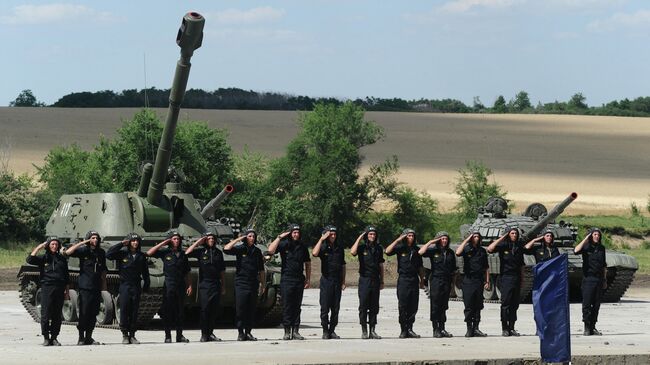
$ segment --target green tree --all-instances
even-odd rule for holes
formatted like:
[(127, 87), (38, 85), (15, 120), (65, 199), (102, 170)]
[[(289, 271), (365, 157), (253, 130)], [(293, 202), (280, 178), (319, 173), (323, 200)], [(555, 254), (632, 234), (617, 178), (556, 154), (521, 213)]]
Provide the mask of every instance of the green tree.
[(26, 175), (21, 175), (17, 176), (12, 173), (5, 171), (0, 171), (0, 247), (19, 242), (24, 242), (42, 239), (42, 228), (47, 220), (44, 216), (44, 212), (43, 207), (47, 202), (44, 195), (39, 192), (30, 177)]
[(492, 111), (496, 113), (507, 113), (507, 107), (505, 99), (502, 95), (499, 95), (495, 101), (493, 106)]
[(581, 93), (575, 93), (568, 102), (568, 106), (570, 109), (579, 110), (583, 110), (588, 109), (588, 105), (584, 102), (586, 101), (586, 97)]
[(516, 94), (514, 101), (512, 103), (512, 107), (513, 111), (520, 112), (527, 110), (532, 108), (528, 93), (524, 91), (521, 91)]
[(37, 101), (36, 97), (33, 94), (31, 90), (27, 89), (22, 91), (14, 101), (10, 102), (9, 107), (42, 107), (46, 105), (41, 102)]
[(492, 174), (492, 170), (485, 166), (483, 162), (470, 160), (466, 161), (465, 168), (458, 170), (459, 176), (454, 186), (454, 191), (459, 197), (459, 201), (456, 207), (459, 213), (467, 217), (473, 217), (477, 212), (478, 208), (483, 206), (489, 198), (498, 196), (505, 199), (506, 193), (500, 185), (495, 182), (490, 183), (489, 178)]
[(485, 108), (484, 104), (481, 101), (479, 96), (475, 96), (473, 99), (473, 111), (476, 112), (480, 112), (484, 110)]

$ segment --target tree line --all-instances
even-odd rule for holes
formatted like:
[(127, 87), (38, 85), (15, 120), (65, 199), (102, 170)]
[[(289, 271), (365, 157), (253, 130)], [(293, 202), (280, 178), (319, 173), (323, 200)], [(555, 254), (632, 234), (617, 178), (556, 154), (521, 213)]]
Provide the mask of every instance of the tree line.
[[(279, 110), (302, 111), (311, 111), (319, 104), (331, 104), (340, 106), (346, 101), (369, 111), (422, 112), (449, 113), (498, 113), (559, 114), (621, 116), (650, 116), (650, 97), (616, 100), (597, 106), (589, 106), (584, 95), (578, 92), (565, 101), (532, 104), (529, 95), (526, 91), (521, 91), (508, 100), (500, 94), (491, 105), (486, 105), (476, 96), (470, 106), (457, 99), (412, 99), (367, 97), (348, 100), (326, 97), (315, 98), (274, 92), (259, 92), (234, 88), (220, 88), (211, 92), (199, 89), (191, 89), (187, 91), (182, 105), (184, 108), (205, 109)], [(139, 90), (131, 89), (116, 92), (109, 90), (93, 92), (76, 92), (65, 95), (50, 106), (78, 108), (91, 107), (103, 108), (122, 107), (149, 107), (164, 108), (168, 106), (169, 89), (148, 88)], [(31, 90), (23, 90), (15, 100), (10, 102), (10, 106), (47, 106), (42, 102), (38, 101)]]

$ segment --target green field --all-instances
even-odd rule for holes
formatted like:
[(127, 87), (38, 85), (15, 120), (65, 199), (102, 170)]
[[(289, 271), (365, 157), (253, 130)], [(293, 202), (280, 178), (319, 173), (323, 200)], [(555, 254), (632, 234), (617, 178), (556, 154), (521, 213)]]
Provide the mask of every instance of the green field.
[(10, 249), (4, 248), (0, 248), (0, 269), (20, 267), (25, 261), (27, 256), (31, 251), (33, 247), (25, 246), (19, 246)]

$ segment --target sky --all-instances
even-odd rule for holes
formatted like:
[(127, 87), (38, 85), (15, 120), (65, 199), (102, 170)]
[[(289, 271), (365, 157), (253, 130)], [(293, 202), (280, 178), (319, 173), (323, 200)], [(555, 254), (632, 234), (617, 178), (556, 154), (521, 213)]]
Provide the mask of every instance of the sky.
[(51, 104), (68, 93), (86, 91), (140, 89), (144, 87), (169, 88), (179, 52), (174, 39), (184, 13), (196, 10), (206, 18), (203, 46), (193, 56), (189, 87), (207, 90), (228, 87), (322, 97), (353, 98), (371, 96), (388, 98), (419, 99), (456, 98), (470, 105), (477, 95), (485, 105), (491, 105), (499, 94), (510, 100), (521, 90), (527, 91), (533, 104), (567, 100), (578, 91), (584, 94), (588, 105), (597, 106), (612, 100), (650, 95), (650, 0), (449, 0), (427, 1), (306, 0), (246, 1), (17, 1), (5, 0), (0, 3), (0, 43), (4, 49), (0, 58), (0, 105), (8, 105), (23, 89), (31, 89), (38, 100)]

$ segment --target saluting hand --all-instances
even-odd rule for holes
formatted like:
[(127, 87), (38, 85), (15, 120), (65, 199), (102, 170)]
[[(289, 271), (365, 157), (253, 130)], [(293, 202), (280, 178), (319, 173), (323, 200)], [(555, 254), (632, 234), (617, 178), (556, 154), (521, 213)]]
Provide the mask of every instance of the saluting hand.
[(320, 240), (323, 241), (329, 237), (330, 235), (330, 231), (327, 231), (326, 233), (321, 236)]
[(283, 239), (288, 236), (291, 232), (287, 231), (288, 232), (283, 232), (277, 236), (281, 239)]

